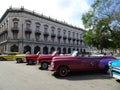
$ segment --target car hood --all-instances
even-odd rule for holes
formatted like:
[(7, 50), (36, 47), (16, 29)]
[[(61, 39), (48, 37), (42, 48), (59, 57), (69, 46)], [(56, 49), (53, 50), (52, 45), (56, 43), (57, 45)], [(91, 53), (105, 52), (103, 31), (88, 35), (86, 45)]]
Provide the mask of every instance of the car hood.
[(120, 67), (120, 59), (118, 60), (110, 61), (112, 67)]

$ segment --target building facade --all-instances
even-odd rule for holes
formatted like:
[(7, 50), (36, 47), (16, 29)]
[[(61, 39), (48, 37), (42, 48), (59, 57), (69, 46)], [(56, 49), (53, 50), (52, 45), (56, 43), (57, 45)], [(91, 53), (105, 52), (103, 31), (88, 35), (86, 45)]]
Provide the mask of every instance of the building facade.
[(66, 53), (70, 53), (74, 50), (77, 50), (81, 52), (85, 52), (85, 48), (82, 36), (82, 34), (84, 30), (82, 29), (68, 24), (45, 16), (41, 14), (38, 14), (33, 11), (34, 12), (25, 9), (23, 8), (15, 9), (17, 8), (10, 8), (6, 10), (6, 11), (3, 15), (0, 20), (0, 52), (7, 51), (17, 51), (21, 53), (24, 53), (28, 51), (32, 53), (36, 53), (39, 51), (44, 54), (52, 53), (53, 51), (58, 50), (62, 53), (64, 54)]

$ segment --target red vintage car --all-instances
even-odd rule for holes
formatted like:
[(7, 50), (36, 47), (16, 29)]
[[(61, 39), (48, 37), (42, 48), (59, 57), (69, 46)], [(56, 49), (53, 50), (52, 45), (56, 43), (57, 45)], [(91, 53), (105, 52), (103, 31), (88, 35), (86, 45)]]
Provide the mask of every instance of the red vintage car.
[(53, 57), (58, 56), (60, 55), (59, 51), (55, 51), (51, 54), (45, 55), (39, 55), (39, 58), (38, 56), (37, 60), (41, 67), (40, 68), (45, 70), (48, 69), (48, 65), (50, 64)]
[(108, 65), (107, 63), (103, 63), (105, 67), (104, 68), (100, 68), (99, 65), (101, 60), (104, 59), (104, 60), (109, 58), (114, 59), (115, 59), (114, 57), (110, 56), (98, 56), (82, 55), (80, 54), (79, 56), (78, 51), (74, 51), (71, 56), (63, 56), (59, 57), (58, 55), (58, 57), (54, 57), (51, 62), (51, 64), (50, 64), (48, 69), (51, 71), (54, 71), (54, 73), (59, 75), (60, 76), (64, 77), (65, 76), (70, 72), (86, 71), (97, 71), (101, 70), (106, 71), (108, 70)]
[(40, 52), (36, 53), (38, 54), (27, 54), (25, 57), (25, 59), (27, 63), (27, 65), (30, 65), (37, 64), (37, 59), (40, 54)]

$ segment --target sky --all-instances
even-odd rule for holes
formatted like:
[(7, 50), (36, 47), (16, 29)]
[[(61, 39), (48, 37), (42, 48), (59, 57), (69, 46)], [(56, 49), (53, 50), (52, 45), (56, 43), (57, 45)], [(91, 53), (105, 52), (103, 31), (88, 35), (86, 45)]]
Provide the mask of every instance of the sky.
[(81, 18), (83, 13), (85, 13), (90, 9), (90, 5), (92, 4), (94, 0), (3, 0), (2, 2), (1, 0), (0, 11), (0, 17), (2, 16), (9, 7), (15, 8), (19, 8), (24, 7), (26, 9), (33, 11), (37, 13), (42, 14), (44, 15), (58, 20), (61, 21), (68, 23), (68, 24), (82, 28), (84, 28), (84, 26), (83, 26)]

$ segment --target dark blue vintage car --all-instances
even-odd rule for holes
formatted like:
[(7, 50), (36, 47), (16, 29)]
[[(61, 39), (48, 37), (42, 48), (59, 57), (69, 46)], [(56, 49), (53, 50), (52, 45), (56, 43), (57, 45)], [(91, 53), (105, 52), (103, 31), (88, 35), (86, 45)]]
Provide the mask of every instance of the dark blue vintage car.
[(109, 61), (109, 66), (110, 76), (120, 80), (120, 58), (119, 60), (115, 60)]

